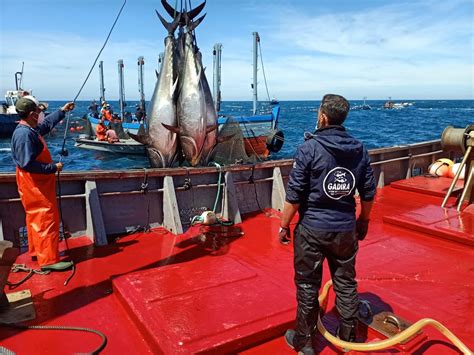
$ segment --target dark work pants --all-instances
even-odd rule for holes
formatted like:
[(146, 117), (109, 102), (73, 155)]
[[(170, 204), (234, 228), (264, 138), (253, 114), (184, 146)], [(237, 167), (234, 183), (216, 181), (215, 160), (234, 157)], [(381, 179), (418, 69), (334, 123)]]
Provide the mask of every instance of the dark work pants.
[(297, 302), (296, 329), (295, 346), (303, 346), (309, 340), (315, 329), (319, 310), (318, 295), (322, 280), (322, 270), (324, 259), (327, 258), (336, 295), (336, 306), (344, 323), (351, 324), (357, 317), (359, 302), (357, 291), (355, 264), (358, 247), (358, 241), (354, 231), (348, 232), (325, 232), (311, 231), (300, 224), (295, 228), (294, 239), (294, 257), (295, 279), (297, 294)]

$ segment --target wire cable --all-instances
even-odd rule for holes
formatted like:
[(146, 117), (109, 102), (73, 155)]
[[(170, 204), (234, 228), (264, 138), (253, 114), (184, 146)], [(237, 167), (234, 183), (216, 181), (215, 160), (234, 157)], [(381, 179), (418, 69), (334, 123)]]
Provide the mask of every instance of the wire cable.
[[(93, 64), (90, 69), (83, 83), (73, 101), (74, 104), (82, 91), (90, 76), (101, 54), (107, 43), (116, 24), (118, 20), (127, 1), (128, 0), (124, 0), (124, 2), (121, 7), (119, 12), (112, 26), (102, 47), (96, 57)], [(61, 155), (64, 155), (64, 152), (65, 144), (67, 137), (70, 115), (68, 111), (66, 122), (64, 135), (62, 147), (61, 151)]]

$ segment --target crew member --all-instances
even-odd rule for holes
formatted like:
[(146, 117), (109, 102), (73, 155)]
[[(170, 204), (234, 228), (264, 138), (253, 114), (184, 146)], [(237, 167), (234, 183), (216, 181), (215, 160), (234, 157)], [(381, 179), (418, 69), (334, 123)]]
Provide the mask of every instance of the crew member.
[(101, 119), (97, 125), (96, 128), (96, 136), (97, 140), (101, 141), (105, 141), (106, 139), (107, 126), (105, 124), (103, 119)]
[(103, 120), (110, 121), (112, 120), (112, 114), (111, 109), (109, 104), (105, 103), (104, 103), (102, 111), (101, 110), (102, 118)]
[[(297, 298), (296, 329), (286, 331), (285, 338), (289, 346), (305, 354), (314, 354), (311, 340), (316, 327), (319, 309), (318, 294), (321, 286), (323, 261), (327, 257), (336, 296), (336, 306), (342, 319), (337, 332), (340, 339), (347, 341), (355, 341), (359, 301), (356, 282), (355, 261), (359, 240), (363, 240), (367, 233), (370, 213), (376, 188), (368, 153), (363, 144), (348, 134), (342, 125), (349, 111), (349, 103), (343, 96), (328, 94), (323, 97), (318, 114), (317, 129), (314, 134), (306, 134), (306, 140), (297, 150), (292, 170), (290, 174), (279, 235), (280, 240), (284, 245), (291, 242), (290, 222), (298, 210), (299, 220), (294, 232), (294, 263)], [(361, 212), (357, 220), (355, 214), (356, 206), (354, 195), (356, 188), (360, 194)]]
[(142, 122), (145, 117), (145, 113), (141, 105), (136, 105), (136, 111), (135, 116), (138, 121), (138, 122)]
[(89, 110), (92, 116), (92, 117), (97, 118), (99, 117), (98, 109), (98, 105), (94, 99), (89, 106)]
[(110, 143), (120, 142), (119, 141), (119, 139), (115, 131), (109, 127), (106, 132), (106, 140)]
[(43, 136), (52, 130), (55, 125), (65, 117), (65, 113), (74, 109), (74, 103), (68, 103), (59, 110), (46, 116), (41, 124), (37, 123), (40, 112), (39, 103), (33, 96), (28, 95), (19, 99), (15, 105), (20, 121), (15, 130), (12, 137), (11, 148), (13, 160), (16, 165), (16, 178), (19, 194), (26, 213), (26, 222), (28, 237), (29, 254), (34, 258), (36, 257), (38, 263), (43, 270), (65, 270), (72, 266), (72, 262), (60, 261), (58, 246), (59, 240), (59, 218), (56, 197), (56, 184), (55, 173), (61, 171), (63, 166), (61, 162), (54, 163)]

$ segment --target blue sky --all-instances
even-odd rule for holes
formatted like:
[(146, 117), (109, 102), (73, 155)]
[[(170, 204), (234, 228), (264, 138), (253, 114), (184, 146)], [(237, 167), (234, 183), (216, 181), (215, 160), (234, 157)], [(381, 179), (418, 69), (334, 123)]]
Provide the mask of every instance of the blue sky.
[[(207, 16), (196, 32), (208, 78), (212, 83), (212, 48), (215, 43), (222, 43), (222, 100), (251, 100), (252, 62), (252, 31), (260, 34), (263, 58), (270, 94), (282, 100), (319, 99), (327, 92), (339, 93), (351, 99), (360, 99), (366, 95), (369, 99), (401, 98), (422, 99), (474, 99), (474, 2), (469, 0), (376, 1), (275, 0), (208, 0), (205, 9)], [(14, 87), (14, 73), (21, 69), (21, 62), (25, 61), (24, 88), (30, 88), (41, 100), (72, 99), (78, 91), (104, 40), (123, 1), (61, 0), (23, 0), (15, 3), (0, 0), (0, 63), (1, 67), (0, 86), (1, 94)], [(138, 100), (137, 57), (145, 56), (145, 89), (147, 100), (152, 96), (158, 55), (163, 50), (166, 31), (156, 17), (155, 8), (167, 17), (158, 0), (128, 0), (123, 13), (100, 59), (104, 61), (107, 99), (116, 99), (118, 95), (117, 59), (124, 59), (126, 99)], [(90, 100), (99, 96), (98, 70), (96, 67), (78, 100)], [(259, 98), (266, 99), (262, 75), (259, 76)], [(194, 7), (201, 2), (191, 1)], [(168, 0), (173, 6), (177, 0)]]

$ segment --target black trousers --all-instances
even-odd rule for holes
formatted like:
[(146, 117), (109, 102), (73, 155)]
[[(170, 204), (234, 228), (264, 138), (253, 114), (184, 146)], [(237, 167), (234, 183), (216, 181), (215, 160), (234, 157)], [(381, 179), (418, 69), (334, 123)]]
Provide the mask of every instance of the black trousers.
[(355, 265), (358, 248), (358, 241), (354, 231), (348, 232), (323, 232), (311, 231), (300, 224), (295, 228), (294, 239), (294, 257), (295, 279), (297, 298), (296, 332), (295, 345), (303, 346), (311, 337), (315, 329), (319, 310), (318, 295), (322, 280), (323, 261), (327, 258), (336, 296), (336, 307), (344, 323), (351, 324), (356, 321), (359, 303), (357, 288)]

